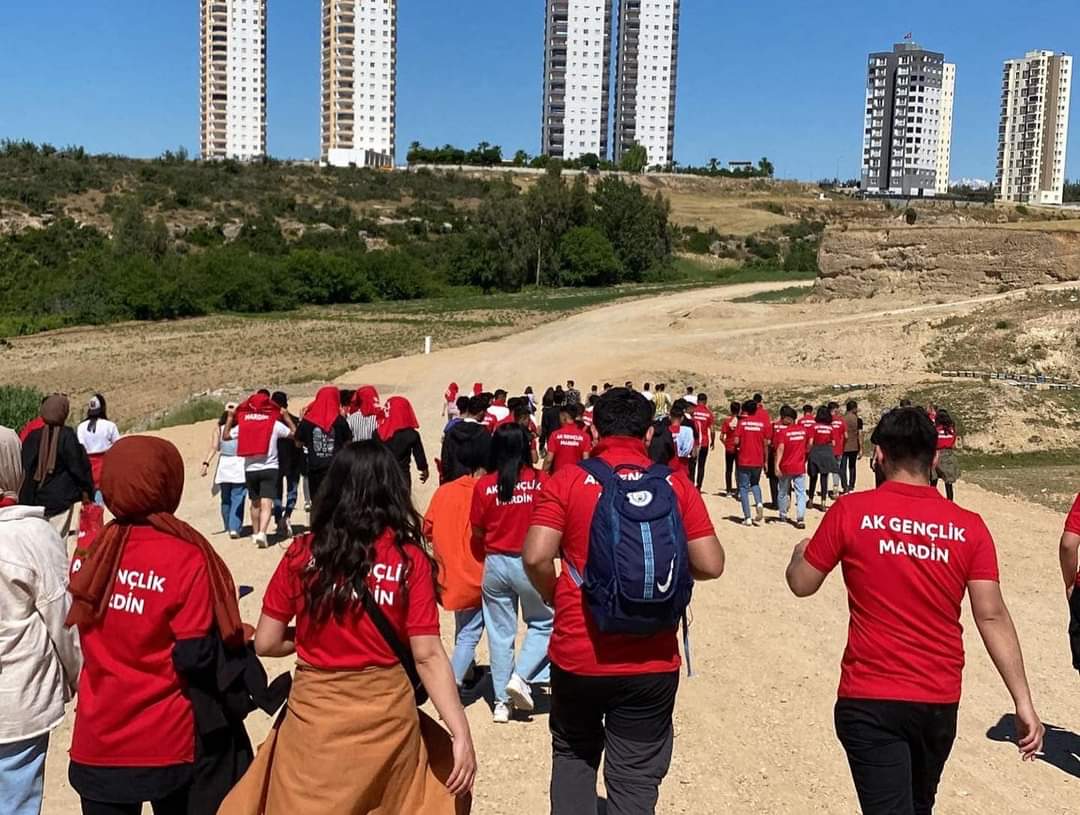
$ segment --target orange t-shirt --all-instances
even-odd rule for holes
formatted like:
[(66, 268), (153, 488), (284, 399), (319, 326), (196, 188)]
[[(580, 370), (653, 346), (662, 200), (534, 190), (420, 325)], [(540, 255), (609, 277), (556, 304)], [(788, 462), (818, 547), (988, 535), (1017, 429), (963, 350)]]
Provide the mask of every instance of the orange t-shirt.
[(481, 604), (481, 587), (483, 571), (483, 559), (477, 557), (472, 547), (472, 531), (470, 515), (473, 492), (478, 479), (468, 474), (440, 487), (433, 496), (424, 519), (424, 531), (433, 548), (434, 556), (439, 566), (438, 582), (441, 590), (441, 604), (445, 610), (455, 611), (479, 608)]

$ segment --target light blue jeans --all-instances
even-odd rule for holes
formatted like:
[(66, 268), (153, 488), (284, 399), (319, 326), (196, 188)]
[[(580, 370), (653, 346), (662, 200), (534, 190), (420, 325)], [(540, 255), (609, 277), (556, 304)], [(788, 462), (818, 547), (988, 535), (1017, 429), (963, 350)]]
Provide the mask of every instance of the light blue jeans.
[(40, 815), (43, 793), (45, 761), (49, 740), (49, 733), (28, 740), (0, 745), (0, 806), (5, 815)]
[(750, 495), (753, 495), (756, 506), (760, 507), (764, 505), (760, 484), (762, 468), (737, 467), (737, 475), (740, 499), (744, 520), (751, 517)]
[(786, 520), (788, 515), (790, 500), (790, 493), (793, 488), (796, 496), (796, 521), (800, 522), (804, 521), (807, 501), (806, 490), (806, 478), (804, 474), (794, 476), (780, 476), (778, 483), (778, 502), (779, 516), (781, 520)]
[[(507, 555), (487, 554), (485, 561), (482, 589), (484, 622), (488, 637), (493, 685), (496, 701), (508, 702), (506, 687), (512, 675), (516, 673), (528, 682), (545, 683), (549, 681), (549, 663), (547, 651), (553, 625), (553, 612), (543, 601), (525, 574), (521, 558)], [(518, 626), (518, 603), (528, 630), (515, 661), (514, 649)]]
[(245, 503), (247, 494), (247, 490), (245, 484), (220, 484), (221, 513), (225, 531), (240, 533), (243, 524)]
[(456, 683), (460, 687), (469, 668), (473, 663), (477, 646), (484, 631), (484, 619), (482, 608), (478, 608), (455, 611), (455, 646), (451, 660)]

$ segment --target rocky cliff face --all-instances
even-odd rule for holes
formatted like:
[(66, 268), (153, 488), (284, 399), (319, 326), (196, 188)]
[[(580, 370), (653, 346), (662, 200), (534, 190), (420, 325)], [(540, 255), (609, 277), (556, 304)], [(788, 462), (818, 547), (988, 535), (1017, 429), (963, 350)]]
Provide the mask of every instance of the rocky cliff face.
[(940, 295), (977, 295), (1064, 281), (1080, 280), (1080, 232), (1006, 228), (990, 226), (950, 227), (893, 225), (887, 227), (828, 228), (819, 252), (820, 277), (816, 291), (826, 297), (868, 297), (889, 293)]

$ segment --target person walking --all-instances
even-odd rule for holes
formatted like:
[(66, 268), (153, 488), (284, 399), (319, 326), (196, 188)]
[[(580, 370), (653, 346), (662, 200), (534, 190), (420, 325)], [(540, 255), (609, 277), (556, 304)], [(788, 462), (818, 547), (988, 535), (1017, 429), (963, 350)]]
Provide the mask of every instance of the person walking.
[(697, 397), (697, 406), (693, 408), (690, 417), (693, 423), (698, 442), (697, 455), (694, 465), (695, 483), (700, 493), (703, 487), (706, 465), (710, 451), (715, 449), (716, 440), (715, 417), (712, 410), (708, 405), (708, 395), (700, 392)]
[[(593, 415), (600, 439), (588, 463), (560, 471), (545, 485), (533, 514), (523, 556), (527, 574), (543, 600), (554, 608), (554, 627), (550, 647), (552, 696), (549, 723), (552, 738), (551, 805), (552, 815), (573, 815), (597, 812), (596, 786), (598, 769), (602, 761), (609, 814), (653, 813), (673, 755), (673, 713), (681, 666), (675, 622), (658, 622), (652, 634), (610, 633), (600, 629), (580, 577), (587, 573), (598, 543), (592, 532), (606, 487), (584, 468), (603, 466), (606, 478), (642, 482), (652, 466), (644, 445), (653, 420), (653, 405), (641, 395), (617, 387), (600, 399)], [(702, 498), (686, 477), (663, 468), (671, 477), (667, 499), (684, 532), (681, 551), (686, 557), (690, 576), (698, 581), (718, 578), (724, 571), (724, 550), (717, 539)], [(658, 576), (670, 570), (654, 562)], [(669, 481), (657, 471), (653, 473), (665, 486)], [(673, 574), (666, 581), (671, 591), (676, 581)], [(654, 493), (637, 498), (641, 504)]]
[(1068, 630), (1073, 668), (1080, 671), (1080, 594), (1074, 590), (1080, 583), (1080, 494), (1078, 494), (1066, 519), (1059, 545), (1059, 559), (1065, 586), (1066, 601), (1069, 609), (1070, 620)]
[(101, 394), (95, 394), (89, 401), (86, 417), (78, 426), (76, 430), (77, 437), (87, 454), (90, 462), (92, 475), (95, 486), (94, 501), (98, 506), (102, 504), (100, 492), (96, 487), (100, 480), (101, 461), (104, 455), (121, 436), (116, 425), (108, 419), (105, 397)]
[(666, 383), (658, 383), (655, 388), (655, 395), (653, 400), (655, 411), (654, 415), (656, 420), (666, 419), (669, 416), (673, 402), (671, 396), (667, 392), (666, 387)]
[(935, 411), (935, 424), (938, 435), (937, 448), (938, 454), (930, 484), (936, 488), (939, 481), (944, 481), (946, 497), (951, 501), (955, 500), (955, 484), (959, 479), (961, 472), (959, 460), (956, 450), (959, 439), (954, 420), (946, 409), (940, 408)]
[(442, 409), (441, 415), (449, 421), (451, 421), (459, 416), (460, 412), (457, 405), (457, 401), (460, 390), (459, 385), (455, 382), (451, 382), (444, 393)]
[[(295, 539), (269, 582), (255, 636), (255, 651), (262, 657), (299, 657), (287, 707), (247, 774), (222, 804), (219, 815), (260, 812), (266, 815), (315, 815), (370, 812), (452, 815), (459, 810), (454, 796), (461, 796), (465, 812), (477, 765), (470, 731), (439, 634), (434, 568), (422, 544), (422, 523), (411, 503), (410, 486), (392, 452), (383, 444), (371, 441), (348, 444), (333, 460), (313, 512), (311, 533)], [(451, 734), (417, 708), (417, 690), (426, 691)]]
[(826, 406), (818, 407), (814, 429), (808, 435), (810, 450), (808, 461), (809, 480), (808, 497), (808, 505), (813, 505), (816, 484), (820, 481), (821, 501), (820, 508), (824, 513), (828, 505), (830, 476), (837, 472), (838, 466), (834, 450), (836, 436), (832, 421), (832, 411)]
[(844, 466), (843, 458), (847, 437), (847, 425), (841, 412), (839, 403), (834, 401), (828, 404), (831, 419), (830, 423), (833, 430), (833, 454), (836, 461), (836, 467), (834, 473), (835, 478), (830, 493), (834, 497), (848, 492), (847, 475)]
[[(738, 487), (743, 516), (743, 525), (748, 527), (759, 525), (764, 521), (763, 500), (760, 485), (761, 474), (766, 462), (767, 451), (772, 435), (772, 427), (767, 418), (758, 418), (759, 404), (755, 400), (750, 400), (743, 404), (736, 433)], [(751, 518), (751, 494), (756, 507), (755, 518)]]
[(846, 405), (846, 411), (844, 415), (845, 428), (846, 432), (843, 456), (842, 467), (846, 477), (846, 492), (855, 492), (857, 480), (858, 462), (861, 457), (862, 449), (863, 421), (860, 417), (858, 403), (854, 400), (849, 400)]
[(3, 665), (0, 674), (0, 776), (0, 801), (5, 815), (39, 815), (42, 804), (46, 756), (52, 732), (64, 721), (66, 703), (75, 695), (82, 661), (77, 632), (64, 625), (71, 604), (67, 589), (68, 560), (66, 544), (45, 520), (43, 507), (18, 506), (17, 499), (23, 476), (20, 442), (16, 431), (0, 426), (0, 639)]
[(548, 440), (547, 454), (544, 464), (545, 471), (552, 474), (566, 468), (571, 467), (588, 457), (592, 446), (592, 436), (577, 425), (574, 417), (575, 409), (563, 404), (560, 414), (561, 426), (557, 431), (553, 432)]
[(730, 402), (729, 415), (725, 418), (721, 427), (721, 432), (725, 453), (725, 487), (728, 497), (738, 497), (737, 482), (735, 481), (738, 449), (736, 438), (737, 430), (742, 408), (740, 402)]
[(195, 717), (188, 690), (188, 670), (199, 664), (209, 636), (215, 629), (224, 642), (239, 646), (244, 641), (235, 586), (226, 566), (209, 542), (193, 528), (175, 517), (184, 487), (184, 463), (177, 449), (167, 440), (131, 435), (118, 441), (104, 458), (101, 485), (106, 506), (117, 519), (104, 528), (89, 550), (77, 549), (71, 569), (69, 625), (77, 625), (84, 656), (70, 752), (69, 781), (81, 798), (83, 815), (138, 815), (144, 802), (151, 802), (156, 815), (186, 815), (195, 775)]
[(409, 400), (401, 396), (395, 396), (388, 399), (384, 417), (379, 426), (377, 436), (393, 453), (407, 479), (411, 484), (411, 463), (415, 462), (421, 484), (426, 483), (430, 476), (428, 461), (419, 432), (419, 422)]
[[(488, 637), (495, 702), (493, 718), (496, 723), (507, 723), (511, 716), (511, 707), (529, 713), (534, 707), (531, 684), (549, 682), (547, 650), (552, 628), (552, 613), (525, 575), (521, 555), (536, 499), (546, 480), (545, 474), (533, 468), (528, 434), (519, 424), (511, 423), (497, 428), (492, 440), (488, 474), (479, 480), (474, 489), (470, 519), (473, 530), (474, 547), (485, 554), (482, 589), (484, 622)], [(528, 631), (515, 657), (519, 605)]]
[[(237, 408), (229, 421), (238, 425), (238, 454), (244, 455), (246, 485), (251, 504), (251, 514), (253, 539), (260, 550), (270, 547), (268, 538), (275, 500), (280, 500), (281, 483), (279, 453), (279, 440), (295, 438), (297, 429), (290, 416), (274, 403), (268, 394), (258, 392)], [(226, 426), (227, 432), (232, 430), (231, 424)]]
[(791, 496), (793, 491), (796, 499), (796, 514), (794, 522), (797, 529), (805, 529), (806, 495), (806, 475), (808, 451), (808, 433), (804, 427), (796, 423), (797, 417), (796, 410), (788, 405), (783, 405), (780, 411), (781, 427), (774, 437), (773, 444), (775, 451), (775, 468), (774, 473), (778, 483), (777, 497), (779, 518), (781, 522), (788, 522)]
[(444, 434), (440, 458), (440, 483), (448, 484), (474, 472), (476, 468), (463, 457), (463, 451), (476, 447), (480, 449), (481, 462), (486, 464), (491, 436), (483, 425), (483, 419), (486, 409), (480, 397), (472, 397), (468, 401), (459, 421)]
[(539, 443), (541, 453), (546, 454), (549, 436), (561, 427), (561, 412), (566, 405), (565, 400), (565, 391), (548, 388), (541, 399), (541, 417)]
[(354, 393), (348, 411), (348, 422), (354, 441), (367, 441), (376, 437), (379, 424), (383, 417), (383, 413), (378, 392), (373, 386), (368, 385), (359, 387)]
[[(279, 475), (282, 481), (278, 497), (273, 502), (273, 515), (279, 537), (291, 538), (293, 534), (291, 520), (298, 501), (301, 478), (307, 472), (305, 447), (299, 446), (296, 439), (284, 438), (278, 440)], [(272, 393), (271, 399), (289, 418), (293, 426), (299, 427), (300, 419), (288, 411), (288, 395), (282, 391)]]
[(74, 430), (66, 426), (70, 405), (68, 398), (60, 394), (52, 394), (45, 399), (41, 407), (43, 426), (31, 432), (23, 442), (21, 454), (24, 475), (19, 504), (44, 507), (45, 517), (65, 540), (71, 529), (75, 505), (79, 502), (89, 503), (95, 490), (90, 461)]
[(307, 452), (306, 458), (309, 483), (314, 504), (318, 499), (323, 481), (335, 457), (353, 438), (349, 424), (342, 414), (339, 389), (333, 386), (325, 386), (318, 391), (314, 400), (305, 409), (296, 433), (296, 440)]
[(574, 406), (582, 403), (582, 396), (580, 390), (576, 388), (574, 380), (568, 380), (566, 386), (564, 393), (565, 395), (565, 403), (568, 405)]
[(887, 482), (879, 489), (845, 496), (832, 507), (813, 537), (796, 545), (786, 576), (791, 591), (799, 598), (814, 595), (837, 565), (842, 566), (850, 613), (849, 638), (843, 659), (834, 719), (837, 735), (845, 750), (862, 811), (868, 815), (932, 812), (944, 767), (956, 736), (964, 653), (961, 608), (965, 592), (970, 599), (972, 615), (987, 650), (1015, 704), (1016, 740), (1022, 760), (1034, 760), (1043, 748), (1044, 730), (1032, 702), (1018, 636), (1000, 590), (996, 546), (982, 518), (943, 499), (929, 483), (937, 446), (937, 431), (922, 409), (894, 409), (880, 421), (872, 437)]
[(223, 529), (231, 539), (238, 539), (242, 531), (247, 491), (245, 469), (245, 459), (237, 454), (238, 442), (238, 430), (233, 419), (238, 405), (234, 402), (225, 404), (225, 409), (212, 433), (210, 448), (202, 463), (201, 476), (206, 477), (215, 455), (217, 459), (213, 486), (219, 493)]

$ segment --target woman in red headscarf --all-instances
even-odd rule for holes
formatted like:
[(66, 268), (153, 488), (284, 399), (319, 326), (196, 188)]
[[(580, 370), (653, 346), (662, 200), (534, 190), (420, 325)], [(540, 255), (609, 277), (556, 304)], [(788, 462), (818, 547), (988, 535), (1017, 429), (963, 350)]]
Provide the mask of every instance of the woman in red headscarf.
[(176, 651), (217, 631), (227, 644), (242, 643), (243, 635), (235, 588), (227, 568), (203, 535), (174, 516), (184, 487), (184, 463), (175, 446), (162, 439), (134, 436), (120, 439), (104, 456), (100, 486), (107, 507), (117, 519), (100, 532), (89, 551), (76, 550), (69, 589), (73, 602), (67, 623), (78, 626), (84, 658), (70, 755), (69, 780), (82, 799), (84, 814), (141, 812), (141, 803), (151, 801), (156, 815), (185, 815), (194, 774), (195, 750), (194, 713), (185, 683), (173, 662)]
[(297, 431), (297, 441), (307, 450), (307, 468), (309, 483), (309, 494), (314, 500), (335, 456), (354, 438), (347, 421), (342, 414), (340, 390), (333, 386), (326, 386), (319, 390), (314, 400), (305, 410)]
[(414, 460), (419, 473), (421, 483), (426, 483), (429, 477), (429, 467), (421, 438), (418, 432), (419, 423), (412, 405), (406, 397), (396, 396), (388, 399), (385, 410), (385, 416), (378, 427), (378, 436), (387, 446), (395, 456), (408, 479), (411, 483), (411, 472), (410, 459)]
[(444, 402), (442, 415), (451, 421), (459, 416), (460, 412), (457, 405), (457, 400), (460, 390), (457, 382), (451, 382), (444, 394)]
[(355, 391), (349, 407), (348, 423), (355, 441), (367, 441), (375, 438), (383, 413), (380, 403), (380, 396), (375, 386), (365, 385)]
[(473, 396), (480, 396), (484, 391), (483, 384), (478, 382), (479, 383), (474, 383), (473, 388)]

